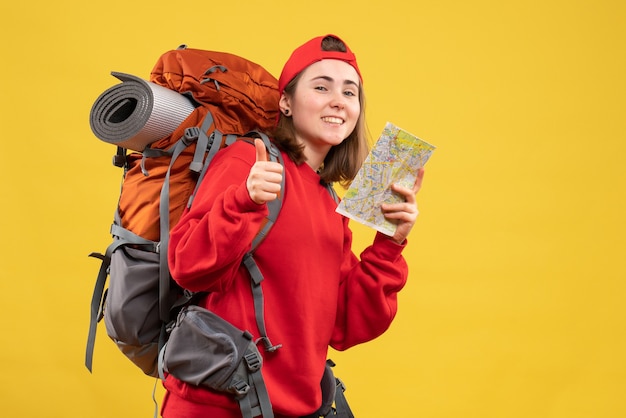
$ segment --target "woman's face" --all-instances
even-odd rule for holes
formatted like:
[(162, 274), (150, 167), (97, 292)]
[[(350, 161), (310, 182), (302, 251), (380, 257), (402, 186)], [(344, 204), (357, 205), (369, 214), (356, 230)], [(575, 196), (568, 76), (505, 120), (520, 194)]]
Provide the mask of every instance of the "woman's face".
[(323, 150), (339, 144), (353, 132), (360, 114), (359, 87), (360, 79), (355, 69), (349, 64), (340, 60), (326, 59), (312, 64), (303, 71), (295, 89), (292, 97), (281, 97), (281, 107), (288, 107), (291, 111), (297, 139), (309, 147)]

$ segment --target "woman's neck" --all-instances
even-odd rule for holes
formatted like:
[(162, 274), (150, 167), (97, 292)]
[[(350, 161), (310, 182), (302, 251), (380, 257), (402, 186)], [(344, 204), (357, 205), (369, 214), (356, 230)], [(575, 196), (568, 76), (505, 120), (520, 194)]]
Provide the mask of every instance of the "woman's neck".
[(305, 147), (304, 148), (303, 153), (306, 159), (306, 162), (313, 170), (317, 172), (323, 164), (326, 157), (331, 147), (330, 145), (326, 144), (321, 144), (316, 146), (308, 143), (304, 142)]

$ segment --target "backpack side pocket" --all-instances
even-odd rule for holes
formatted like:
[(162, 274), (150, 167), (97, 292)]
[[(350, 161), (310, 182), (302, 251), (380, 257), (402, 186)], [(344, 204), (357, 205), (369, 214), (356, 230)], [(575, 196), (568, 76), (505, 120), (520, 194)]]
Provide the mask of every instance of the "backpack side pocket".
[(111, 255), (110, 276), (111, 277), (104, 310), (104, 317), (107, 333), (125, 355), (146, 373), (151, 376), (157, 376), (157, 363), (159, 338), (161, 330), (161, 324), (159, 314), (159, 254), (124, 246), (119, 248)]

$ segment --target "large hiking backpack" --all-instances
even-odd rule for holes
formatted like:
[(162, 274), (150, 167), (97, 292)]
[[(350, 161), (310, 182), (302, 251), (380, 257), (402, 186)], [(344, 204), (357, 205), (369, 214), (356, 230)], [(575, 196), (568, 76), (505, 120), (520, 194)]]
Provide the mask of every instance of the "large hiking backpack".
[[(123, 168), (123, 181), (111, 231), (113, 240), (104, 253), (92, 253), (101, 263), (91, 302), (91, 314), (85, 359), (86, 366), (91, 372), (97, 325), (104, 318), (107, 334), (125, 355), (147, 375), (162, 378), (163, 365), (159, 363), (170, 333), (177, 328), (177, 318), (189, 318), (188, 307), (195, 295), (177, 286), (170, 276), (167, 261), (168, 233), (193, 201), (193, 196), (215, 154), (235, 141), (259, 137), (266, 144), (269, 160), (282, 163), (280, 152), (264, 133), (274, 126), (278, 113), (277, 80), (261, 66), (232, 54), (181, 47), (161, 55), (153, 69), (149, 81), (124, 73), (111, 73), (122, 82), (101, 94), (92, 107), (90, 118), (91, 129), (99, 139), (117, 146), (114, 164)], [(259, 412), (266, 418), (274, 417), (260, 373), (260, 355), (252, 343), (246, 357), (247, 370), (237, 372), (228, 391), (236, 393), (244, 416)], [(268, 203), (269, 213), (266, 222), (253, 241), (251, 250), (244, 258), (243, 263), (250, 273), (257, 323), (266, 350), (276, 350), (265, 332), (263, 297), (260, 284), (263, 278), (252, 255), (276, 220), (283, 200), (280, 198)], [(333, 414), (332, 401), (345, 402), (343, 387), (327, 366), (327, 394), (322, 415)]]
[[(211, 160), (219, 150), (252, 131), (265, 131), (274, 125), (277, 116), (278, 96), (276, 79), (259, 65), (232, 54), (183, 48), (162, 54), (152, 71), (149, 82), (126, 74), (112, 73), (123, 82), (104, 92), (93, 104), (90, 123), (96, 136), (119, 147), (113, 162), (124, 169), (120, 196), (111, 231), (114, 240), (103, 254), (90, 254), (102, 260), (92, 299), (90, 326), (85, 360), (87, 368), (91, 371), (97, 324), (104, 317), (107, 332), (123, 353), (148, 375), (158, 376), (157, 361), (159, 348), (164, 344), (166, 326), (176, 315), (176, 310), (188, 301), (192, 295), (182, 290), (172, 281), (167, 264), (167, 248), (169, 232), (184, 211)], [(270, 219), (253, 244), (254, 249), (271, 226), (282, 202), (278, 199), (270, 208)], [(270, 160), (279, 161), (280, 154), (265, 135), (259, 133), (268, 148)], [(105, 291), (107, 276), (112, 279)]]

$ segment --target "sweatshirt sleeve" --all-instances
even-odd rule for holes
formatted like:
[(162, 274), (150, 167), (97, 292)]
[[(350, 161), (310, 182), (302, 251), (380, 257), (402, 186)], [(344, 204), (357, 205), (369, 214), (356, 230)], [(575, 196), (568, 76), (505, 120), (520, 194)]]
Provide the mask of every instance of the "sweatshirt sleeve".
[(168, 258), (172, 277), (181, 287), (195, 292), (202, 291), (223, 291), (230, 286), (245, 254), (251, 247), (251, 242), (262, 224), (268, 212), (266, 204), (260, 205), (250, 199), (246, 185), (246, 180), (255, 157), (254, 148), (245, 144), (241, 146), (236, 143), (217, 154), (197, 192), (190, 209), (184, 213), (179, 222), (171, 231), (168, 252)]
[(344, 350), (358, 344), (372, 340), (386, 331), (391, 324), (397, 312), (397, 295), (406, 283), (408, 275), (408, 267), (402, 253), (407, 243), (397, 244), (383, 234), (377, 233), (373, 243), (360, 254), (360, 261), (350, 249), (352, 241), (352, 235), (347, 225), (347, 218), (345, 222), (344, 256), (338, 300), (338, 305), (336, 321), (330, 345), (336, 350)]

